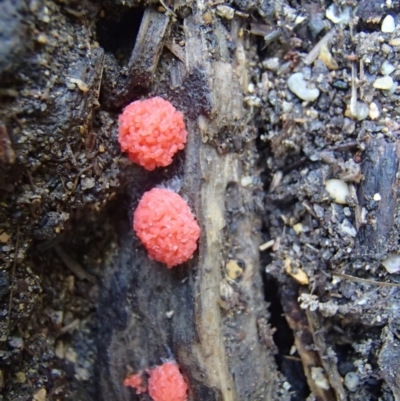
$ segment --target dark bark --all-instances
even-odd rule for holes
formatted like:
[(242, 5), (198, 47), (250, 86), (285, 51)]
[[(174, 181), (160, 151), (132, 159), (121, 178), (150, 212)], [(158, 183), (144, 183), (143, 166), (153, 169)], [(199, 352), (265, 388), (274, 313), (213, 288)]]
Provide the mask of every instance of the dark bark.
[(393, 231), (398, 205), (398, 196), (399, 180), (398, 173), (399, 169), (400, 143), (397, 141), (389, 143), (383, 138), (379, 139), (371, 139), (368, 144), (363, 157), (362, 167), (363, 179), (360, 184), (358, 191), (358, 200), (359, 204), (356, 211), (356, 222), (358, 230), (356, 246), (356, 256), (367, 262), (371, 262), (380, 263), (393, 246), (397, 248), (397, 234)]

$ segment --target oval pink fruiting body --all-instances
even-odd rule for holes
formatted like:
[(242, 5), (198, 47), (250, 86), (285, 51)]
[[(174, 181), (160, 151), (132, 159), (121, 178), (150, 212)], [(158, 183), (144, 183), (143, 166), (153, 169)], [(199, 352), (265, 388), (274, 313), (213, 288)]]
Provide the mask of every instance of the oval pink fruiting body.
[(201, 230), (187, 203), (181, 196), (170, 190), (161, 188), (155, 188), (145, 193), (140, 201), (138, 206), (134, 213), (133, 226), (134, 230), (148, 252), (149, 256), (153, 259), (166, 264), (168, 268), (184, 263), (192, 257), (196, 249)]
[(176, 110), (174, 106), (169, 102), (159, 97), (154, 97), (149, 99), (135, 101), (128, 105), (123, 111), (119, 118), (119, 132), (118, 139), (122, 150), (128, 153), (129, 158), (134, 162), (142, 166), (149, 171), (153, 170), (157, 167), (165, 167), (172, 163), (172, 159), (176, 152), (184, 148), (187, 140), (187, 133), (182, 113)]

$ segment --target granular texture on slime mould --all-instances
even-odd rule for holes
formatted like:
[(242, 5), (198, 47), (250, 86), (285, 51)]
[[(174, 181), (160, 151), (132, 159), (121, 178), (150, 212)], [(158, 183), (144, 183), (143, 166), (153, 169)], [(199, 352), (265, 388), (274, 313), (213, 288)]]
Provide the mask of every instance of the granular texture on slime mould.
[(139, 373), (135, 374), (131, 374), (130, 376), (126, 377), (123, 383), (125, 387), (131, 387), (135, 389), (136, 390), (136, 394), (140, 394), (146, 392), (148, 388), (144, 385), (142, 376), (143, 372), (141, 370)]
[(197, 247), (197, 242), (200, 236), (200, 228), (192, 213), (187, 203), (182, 197), (170, 190), (161, 188), (154, 188), (144, 194), (134, 214), (133, 228), (139, 238), (147, 250), (150, 257), (158, 261), (166, 264), (169, 269), (190, 259), (193, 255)]
[(187, 137), (187, 133), (182, 113), (176, 110), (171, 103), (159, 97), (155, 97), (148, 99), (135, 101), (128, 105), (123, 111), (119, 118), (119, 134), (118, 139), (122, 150), (128, 153), (129, 158), (134, 162), (142, 166), (149, 171), (153, 170), (157, 167), (165, 167), (172, 163), (172, 159), (176, 152), (183, 149), (186, 143)]
[(148, 389), (150, 397), (155, 401), (187, 401), (187, 394), (188, 386), (179, 370), (177, 363), (173, 361), (169, 361), (147, 372), (149, 373)]

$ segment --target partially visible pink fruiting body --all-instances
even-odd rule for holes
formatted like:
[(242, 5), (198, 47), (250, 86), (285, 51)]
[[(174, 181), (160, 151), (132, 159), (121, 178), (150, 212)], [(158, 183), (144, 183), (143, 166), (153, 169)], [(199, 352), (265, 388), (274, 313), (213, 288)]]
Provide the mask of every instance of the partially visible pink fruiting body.
[(177, 363), (173, 361), (169, 361), (147, 372), (149, 373), (148, 389), (150, 397), (155, 401), (187, 401), (187, 394), (188, 386), (179, 370)]
[(169, 269), (190, 259), (193, 255), (197, 247), (197, 242), (200, 236), (200, 228), (187, 203), (183, 198), (171, 190), (160, 188), (155, 188), (145, 193), (140, 201), (138, 206), (134, 213), (133, 226), (135, 232), (147, 250), (150, 257), (158, 261), (166, 264)]
[(119, 118), (119, 134), (118, 139), (122, 150), (128, 153), (129, 158), (134, 162), (142, 166), (149, 171), (153, 170), (157, 167), (165, 167), (172, 163), (172, 158), (178, 150), (182, 150), (186, 143), (187, 137), (187, 133), (182, 113), (176, 110), (171, 103), (159, 97), (154, 97), (143, 101), (139, 100), (131, 103), (125, 108)]
[(136, 374), (132, 374), (124, 379), (124, 383), (123, 381), (124, 386), (128, 387), (132, 387), (136, 390), (136, 394), (140, 394), (146, 392), (148, 388), (144, 385), (143, 380), (143, 376), (142, 378), (143, 373), (144, 372), (140, 371)]

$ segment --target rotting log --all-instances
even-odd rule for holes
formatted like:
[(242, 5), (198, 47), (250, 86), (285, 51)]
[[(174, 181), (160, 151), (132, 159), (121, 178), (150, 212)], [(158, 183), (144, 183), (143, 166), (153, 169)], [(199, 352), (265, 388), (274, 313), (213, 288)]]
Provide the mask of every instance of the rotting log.
[(360, 184), (358, 192), (358, 206), (356, 212), (356, 223), (358, 231), (355, 256), (365, 263), (379, 264), (391, 249), (397, 249), (398, 243), (398, 235), (395, 228), (395, 218), (398, 206), (399, 171), (400, 151), (400, 141), (389, 143), (383, 138), (379, 139), (370, 139), (364, 155), (362, 166), (363, 179)]
[(284, 287), (281, 298), (286, 320), (294, 335), (294, 343), (301, 360), (306, 379), (312, 393), (318, 400), (325, 401), (342, 401), (346, 400), (346, 396), (336, 364), (336, 358), (327, 345), (324, 338), (325, 331), (322, 329), (321, 318), (316, 311), (302, 310), (299, 305), (298, 300), (298, 289), (296, 285), (292, 284)]
[[(119, 253), (110, 263), (105, 274), (104, 287), (99, 308), (102, 326), (99, 336), (99, 396), (104, 400), (126, 401), (135, 399), (134, 391), (123, 387), (122, 383), (129, 370), (136, 372), (160, 363), (160, 358), (168, 356), (165, 345), (170, 348), (189, 384), (189, 400), (213, 401), (217, 400), (232, 401), (289, 399), (282, 393), (277, 395), (279, 377), (273, 356), (274, 347), (268, 339), (269, 326), (261, 323), (268, 319), (267, 306), (263, 300), (258, 251), (260, 222), (256, 210), (257, 199), (252, 186), (241, 186), (242, 176), (256, 176), (256, 152), (254, 140), (244, 140), (250, 129), (247, 125), (241, 84), (246, 81), (245, 52), (242, 40), (239, 36), (239, 23), (234, 20), (230, 34), (236, 45), (236, 53), (230, 54), (226, 41), (229, 34), (218, 20), (213, 21), (213, 30), (220, 32), (217, 52), (211, 59), (205, 31), (201, 27), (203, 23), (201, 8), (193, 4), (193, 13), (184, 20), (185, 32), (185, 63), (168, 55), (163, 58), (164, 67), (169, 63), (169, 75), (155, 78), (153, 94), (166, 96), (185, 114), (189, 136), (183, 159), (178, 160), (170, 170), (182, 180), (181, 194), (187, 198), (202, 227), (198, 254), (188, 263), (170, 270), (150, 259), (131, 231), (130, 221), (121, 225)], [(243, 138), (241, 149), (234, 152), (232, 142), (233, 135)], [(226, 269), (228, 262), (237, 267), (237, 277), (232, 277)], [(141, 188), (131, 201), (134, 206), (145, 188)], [(263, 332), (259, 334), (258, 325), (263, 327)], [(136, 63), (133, 56), (130, 64)]]
[(108, 75), (103, 88), (102, 104), (107, 108), (113, 109), (117, 109), (129, 103), (132, 99), (132, 94), (136, 93), (136, 97), (141, 94), (149, 92), (152, 88), (156, 70), (165, 42), (170, 24), (170, 16), (166, 13), (161, 13), (152, 8), (147, 8), (144, 12), (139, 31), (129, 62), (124, 73), (119, 73), (119, 68), (115, 60), (109, 59), (108, 61), (114, 65), (108, 71)]

